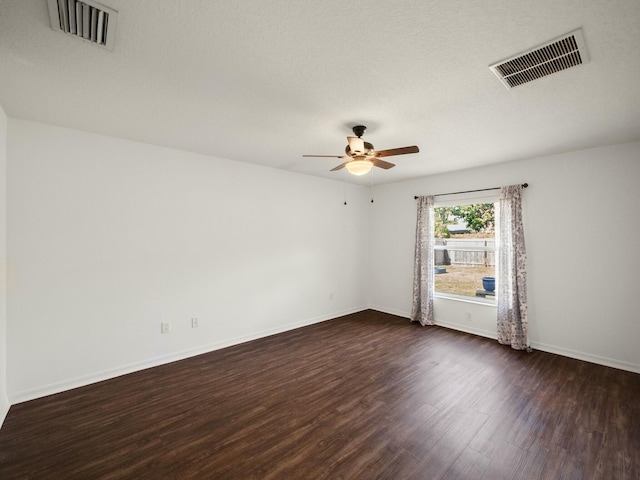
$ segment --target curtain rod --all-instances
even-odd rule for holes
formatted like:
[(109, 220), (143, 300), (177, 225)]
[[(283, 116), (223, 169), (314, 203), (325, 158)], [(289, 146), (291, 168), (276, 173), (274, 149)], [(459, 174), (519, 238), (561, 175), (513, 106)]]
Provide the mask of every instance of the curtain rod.
[[(441, 196), (459, 194), (470, 193), (488, 191), (494, 190), (498, 190), (502, 187), (492, 187), (494, 188), (489, 188), (472, 190), (455, 192), (445, 193), (433, 195), (434, 197), (437, 196)], [(528, 187), (528, 183), (523, 183), (521, 188), (526, 188)], [(414, 199), (418, 199), (420, 197), (418, 196), (414, 196)]]

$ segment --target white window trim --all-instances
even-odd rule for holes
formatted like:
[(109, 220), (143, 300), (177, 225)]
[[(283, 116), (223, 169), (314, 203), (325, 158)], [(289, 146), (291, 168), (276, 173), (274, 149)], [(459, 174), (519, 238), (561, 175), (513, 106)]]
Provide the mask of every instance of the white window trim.
[(497, 306), (497, 302), (495, 297), (491, 300), (481, 297), (474, 297), (462, 295), (448, 293), (434, 292), (434, 297), (459, 302), (476, 304), (488, 306)]

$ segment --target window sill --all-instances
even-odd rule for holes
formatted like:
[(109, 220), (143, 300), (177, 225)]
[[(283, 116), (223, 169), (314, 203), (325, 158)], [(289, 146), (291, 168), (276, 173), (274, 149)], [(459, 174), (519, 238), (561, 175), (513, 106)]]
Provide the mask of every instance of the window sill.
[(497, 303), (495, 299), (489, 300), (479, 297), (472, 297), (460, 295), (442, 293), (435, 292), (433, 297), (443, 299), (456, 301), (458, 302), (475, 304), (487, 306), (497, 307)]

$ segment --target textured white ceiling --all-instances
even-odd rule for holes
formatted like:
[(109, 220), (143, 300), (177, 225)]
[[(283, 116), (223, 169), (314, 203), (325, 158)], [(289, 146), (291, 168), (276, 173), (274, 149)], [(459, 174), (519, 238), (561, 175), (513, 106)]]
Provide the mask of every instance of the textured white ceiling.
[[(0, 103), (9, 116), (43, 122), (339, 180), (370, 183), (371, 177), (353, 177), (345, 171), (328, 172), (340, 159), (302, 159), (303, 154), (341, 155), (352, 125), (362, 123), (369, 127), (364, 138), (380, 149), (418, 144), (420, 154), (394, 157), (397, 167), (387, 171), (375, 169), (375, 184), (470, 167), (640, 139), (640, 0), (487, 0), (479, 3), (460, 0), (427, 1), (293, 0), (104, 0), (100, 2), (120, 11), (113, 53), (50, 29), (46, 0), (0, 0)], [(591, 63), (506, 91), (487, 66), (571, 31), (582, 26)]]

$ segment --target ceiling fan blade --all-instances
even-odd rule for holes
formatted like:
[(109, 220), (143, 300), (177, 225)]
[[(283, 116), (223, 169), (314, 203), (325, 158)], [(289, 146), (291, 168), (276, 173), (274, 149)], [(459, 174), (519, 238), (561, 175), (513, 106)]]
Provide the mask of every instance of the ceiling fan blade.
[(350, 150), (355, 153), (364, 153), (365, 151), (365, 147), (364, 142), (361, 138), (357, 137), (347, 137), (347, 138), (349, 145)]
[(372, 158), (373, 165), (384, 169), (389, 169), (395, 166), (395, 164), (388, 162), (385, 161), (378, 158)]
[(335, 155), (303, 155), (303, 157), (316, 158), (342, 158), (345, 156)]
[(337, 166), (330, 170), (331, 171), (336, 171), (341, 169), (345, 167), (351, 160), (348, 161), (343, 163)]
[(377, 157), (385, 157), (398, 155), (418, 153), (420, 149), (416, 146), (407, 146), (409, 147), (404, 147), (385, 150), (375, 152)]

